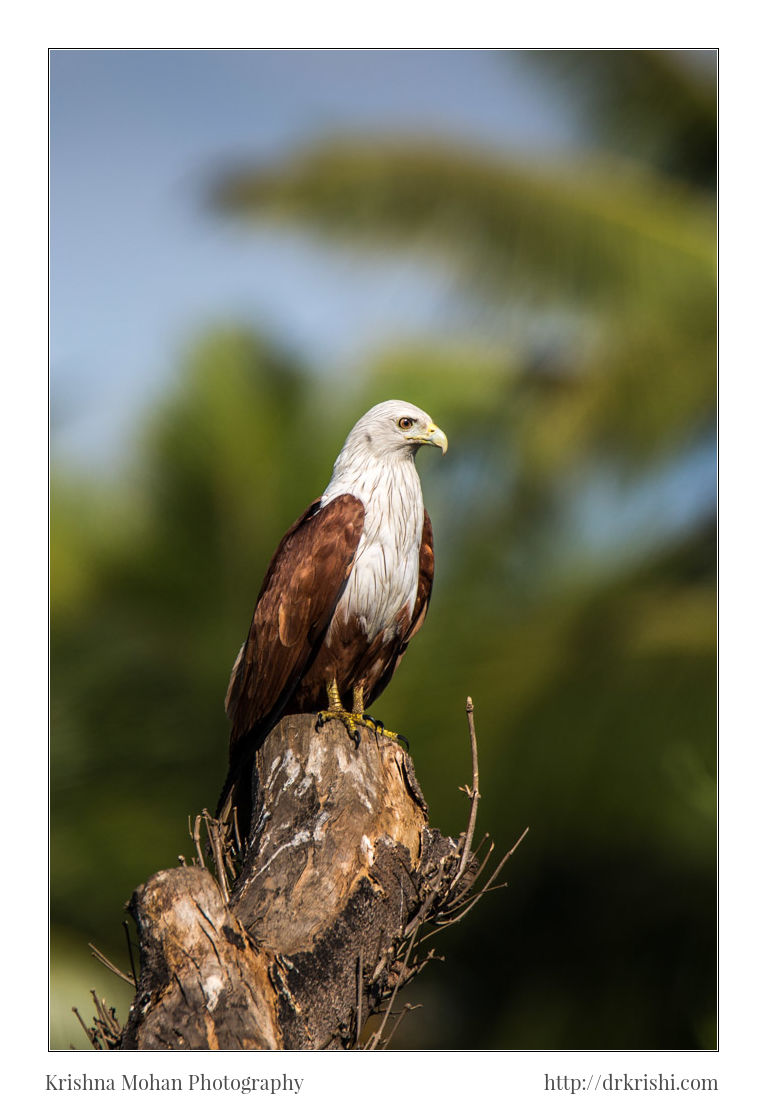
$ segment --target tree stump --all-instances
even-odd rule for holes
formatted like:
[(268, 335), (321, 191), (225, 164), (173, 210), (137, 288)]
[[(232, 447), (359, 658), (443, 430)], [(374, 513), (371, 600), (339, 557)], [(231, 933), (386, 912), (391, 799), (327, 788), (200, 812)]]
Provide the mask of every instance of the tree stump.
[[(212, 876), (198, 842), (198, 863), (160, 872), (136, 890), (128, 906), (137, 924), (141, 959), (136, 995), (125, 1027), (115, 1046), (126, 1049), (210, 1048), (329, 1049), (384, 1046), (392, 1032), (384, 1035), (397, 993), (434, 955), (423, 951), (424, 927), (439, 927), (463, 915), (492, 883), (508, 854), (479, 893), (471, 888), (479, 867), (469, 851), (478, 798), (475, 736), (470, 716), (475, 771), (469, 832), (455, 841), (428, 826), (428, 810), (408, 754), (397, 744), (368, 728), (357, 745), (337, 720), (317, 729), (314, 714), (283, 718), (257, 753), (253, 781), (253, 822), (245, 849), (237, 855), (217, 822), (205, 815), (218, 878)], [(381, 1022), (362, 1038), (369, 1016), (381, 1014)]]

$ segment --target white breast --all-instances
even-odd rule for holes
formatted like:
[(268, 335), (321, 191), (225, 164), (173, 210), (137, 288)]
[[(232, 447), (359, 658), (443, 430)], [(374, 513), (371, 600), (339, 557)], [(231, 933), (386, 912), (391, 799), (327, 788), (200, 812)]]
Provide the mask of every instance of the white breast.
[(396, 631), (395, 617), (406, 604), (412, 613), (417, 590), (424, 511), (420, 483), (413, 461), (409, 459), (393, 468), (379, 469), (361, 474), (343, 489), (334, 489), (332, 481), (322, 499), (324, 503), (341, 493), (350, 493), (360, 498), (365, 506), (364, 526), (347, 585), (339, 603), (333, 623), (356, 616), (370, 641), (383, 631), (385, 643)]

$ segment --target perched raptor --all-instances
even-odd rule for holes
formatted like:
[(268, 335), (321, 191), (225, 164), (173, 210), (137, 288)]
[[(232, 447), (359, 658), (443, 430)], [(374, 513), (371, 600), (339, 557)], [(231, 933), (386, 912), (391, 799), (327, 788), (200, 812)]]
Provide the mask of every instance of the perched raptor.
[(225, 704), (231, 723), (229, 770), (217, 811), (228, 821), (235, 806), (240, 832), (247, 835), (250, 824), (252, 766), (256, 750), (279, 720), (289, 713), (320, 712), (319, 722), (339, 717), (352, 735), (369, 719), (365, 711), (387, 686), (409, 642), (424, 621), (432, 586), (434, 561), (432, 530), (414, 461), (418, 448), (426, 443), (447, 450), (447, 438), (424, 411), (404, 401), (390, 400), (372, 407), (352, 428), (334, 465), (331, 479), (322, 496), (313, 502), (283, 537), (270, 563), (257, 600), (249, 634), (234, 663)]

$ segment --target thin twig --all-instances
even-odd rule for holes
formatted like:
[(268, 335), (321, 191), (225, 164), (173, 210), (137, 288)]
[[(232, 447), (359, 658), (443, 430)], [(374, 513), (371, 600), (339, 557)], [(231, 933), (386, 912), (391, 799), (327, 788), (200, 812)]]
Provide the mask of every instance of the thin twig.
[(376, 1048), (381, 1038), (382, 1033), (388, 1021), (398, 992), (403, 982), (406, 971), (417, 933), (417, 929), (412, 936), (388, 1004), (382, 1022), (371, 1039), (368, 1046), (371, 1051)]
[(375, 968), (369, 980), (371, 984), (377, 980), (385, 964), (386, 958), (386, 952), (382, 956), (381, 952), (385, 931), (383, 927), (379, 930), (378, 941), (376, 951), (376, 961)]
[(103, 1021), (106, 1015), (105, 1003), (99, 999), (95, 990), (90, 991), (96, 1011), (96, 1021), (100, 1020)]
[(195, 845), (199, 864), (201, 867), (205, 868), (205, 860), (200, 841), (201, 817), (199, 814), (195, 817), (193, 830), (190, 827), (190, 834)]
[(498, 888), (492, 885), (507, 862), (529, 831), (529, 826), (522, 833), (513, 846), (503, 857), (483, 887), (474, 895), (458, 904), (462, 907), (461, 912), (449, 914), (432, 930), (428, 933), (424, 939), (429, 939), (437, 933), (450, 925), (457, 923), (468, 913), (484, 894)]
[[(471, 879), (468, 889), (475, 887), (482, 872), (485, 868), (492, 855), (495, 848), (495, 843), (491, 840), (483, 858), (476, 870), (472, 872)], [(462, 904), (468, 890), (455, 891), (456, 900), (454, 909)], [(489, 839), (489, 834), (485, 834), (482, 839), (476, 851), (473, 854), (475, 862), (480, 852), (486, 844)]]
[(93, 956), (101, 962), (111, 972), (130, 985), (135, 988), (136, 984), (135, 980), (121, 970), (89, 941), (89, 945)]
[[(472, 874), (472, 881), (475, 882), (482, 869), (485, 865), (494, 848), (494, 842), (491, 841), (485, 857), (483, 861), (476, 870)], [(490, 833), (484, 833), (473, 854), (476, 860), (490, 839)]]
[(77, 1018), (93, 1047), (99, 1049), (98, 1038), (95, 1032), (86, 1025), (77, 1007), (72, 1007), (72, 1011)]
[(229, 903), (229, 886), (226, 875), (219, 824), (217, 820), (211, 817), (207, 809), (203, 809), (203, 816), (205, 820), (208, 840), (213, 853), (219, 885), (223, 895), (225, 903)]
[(529, 825), (522, 832), (515, 843), (505, 854), (487, 882), (482, 889), (482, 893), (486, 892), (490, 887), (502, 869), (529, 832)]
[(471, 852), (471, 848), (475, 829), (480, 795), (479, 790), (478, 760), (477, 741), (474, 720), (474, 706), (470, 695), (466, 701), (466, 708), (470, 737), (472, 761), (472, 783), (471, 792), (466, 787), (466, 793), (471, 797), (471, 806), (468, 824), (464, 839), (462, 853), (458, 869), (450, 885), (451, 890), (456, 887), (466, 869)]
[(382, 1044), (382, 1049), (388, 1048), (401, 1022), (406, 1014), (415, 1010), (422, 1008), (423, 1004), (419, 1003), (417, 1004), (406, 1003), (402, 1010), (399, 1014), (390, 1033), (386, 1039)]
[(128, 921), (124, 919), (122, 923), (126, 939), (134, 987), (138, 987), (138, 978), (134, 961), (133, 950), (130, 934)]
[(95, 1027), (95, 1032), (100, 1042), (99, 1046), (107, 1049), (115, 1047), (119, 1042), (122, 1030), (113, 1007), (107, 1010), (105, 1001), (98, 998), (96, 992), (92, 990), (91, 994), (96, 1008)]
[(403, 931), (403, 937), (407, 937), (411, 933), (415, 934), (419, 926), (423, 923), (429, 912), (437, 896), (440, 892), (441, 882), (445, 864), (444, 858), (439, 861), (437, 873), (428, 894), (420, 907), (412, 919), (408, 922)]
[[(471, 892), (476, 887), (478, 879), (490, 859), (496, 845), (491, 840), (485, 855), (476, 871), (472, 873), (470, 882), (467, 887), (448, 898), (444, 908), (440, 910), (438, 916), (444, 916), (445, 912), (451, 913), (462, 908), (473, 896)], [(474, 854), (475, 859), (489, 838), (489, 834), (485, 834), (477, 850)]]
[(235, 805), (232, 809), (231, 825), (233, 836), (235, 850), (238, 855), (242, 855), (242, 845), (239, 832), (238, 819), (238, 811)]

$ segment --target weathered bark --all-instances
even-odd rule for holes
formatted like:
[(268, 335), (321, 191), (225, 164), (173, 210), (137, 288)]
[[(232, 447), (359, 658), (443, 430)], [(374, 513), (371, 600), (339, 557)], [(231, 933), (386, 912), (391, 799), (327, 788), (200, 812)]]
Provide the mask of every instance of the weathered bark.
[(283, 1046), (269, 974), (269, 959), (256, 947), (225, 904), (221, 889), (208, 871), (198, 867), (184, 867), (157, 873), (134, 893), (130, 907), (138, 926), (141, 940), (141, 974), (136, 995), (122, 1039), (121, 1048), (156, 1049), (184, 1048), (191, 1049), (279, 1048)]
[(140, 981), (120, 1048), (341, 1048), (359, 1045), (363, 1025), (424, 962), (413, 945), (423, 921), (445, 919), (466, 893), (465, 881), (456, 882), (463, 855), (455, 841), (428, 827), (426, 806), (408, 754), (399, 745), (365, 728), (358, 747), (335, 720), (317, 731), (313, 714), (281, 720), (258, 752), (254, 780), (254, 811), (252, 835), (227, 905), (227, 891), (201, 866), (186, 866), (158, 873), (135, 892), (129, 906), (138, 926), (141, 955)]

